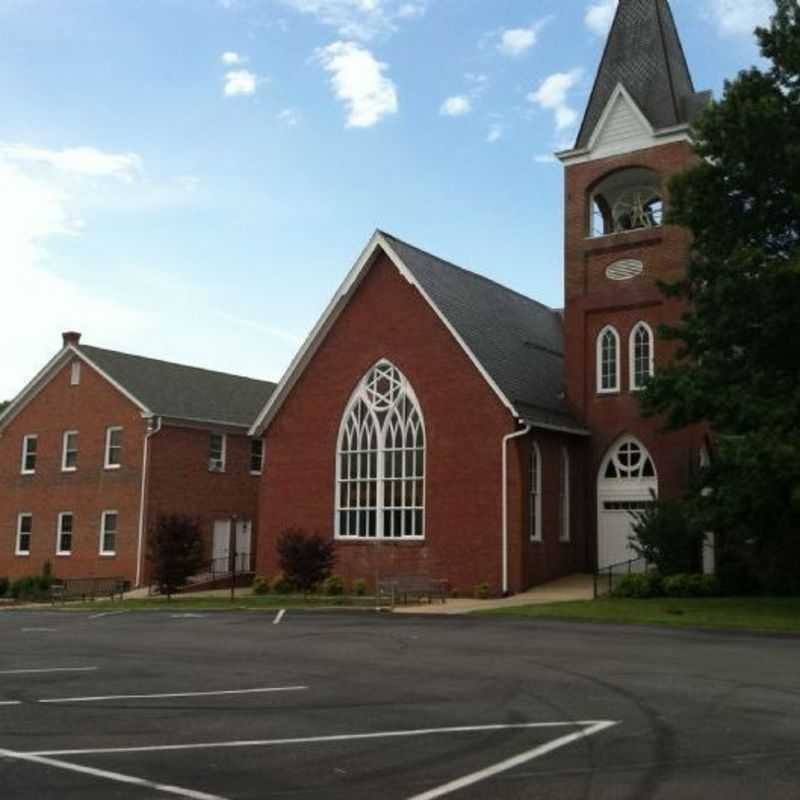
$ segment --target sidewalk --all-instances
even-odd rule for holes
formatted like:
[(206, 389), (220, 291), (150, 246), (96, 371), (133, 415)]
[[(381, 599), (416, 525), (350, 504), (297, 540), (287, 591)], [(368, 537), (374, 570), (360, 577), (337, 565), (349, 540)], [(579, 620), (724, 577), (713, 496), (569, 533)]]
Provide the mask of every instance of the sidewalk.
[(534, 588), (507, 598), (486, 600), (480, 600), (464, 598), (448, 599), (445, 604), (437, 603), (394, 607), (394, 613), (451, 615), (466, 614), (478, 611), (526, 605), (541, 604), (577, 600), (593, 599), (593, 575), (575, 574)]

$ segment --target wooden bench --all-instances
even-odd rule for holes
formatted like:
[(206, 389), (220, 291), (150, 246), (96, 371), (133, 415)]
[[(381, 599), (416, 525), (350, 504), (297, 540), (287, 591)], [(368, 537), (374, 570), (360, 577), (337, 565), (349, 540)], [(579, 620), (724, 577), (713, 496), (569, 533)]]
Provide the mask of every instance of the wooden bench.
[(127, 583), (126, 579), (115, 577), (110, 578), (71, 578), (59, 580), (53, 583), (50, 589), (50, 595), (53, 605), (58, 601), (63, 602), (68, 599), (94, 600), (100, 596), (109, 596), (112, 601), (117, 597), (121, 599)]
[(427, 597), (428, 603), (432, 603), (435, 597), (445, 604), (448, 592), (448, 582), (443, 579), (433, 579), (427, 576), (413, 575), (395, 577), (378, 581), (378, 597), (387, 599), (393, 606), (402, 599), (403, 605), (408, 605), (409, 598), (420, 600)]

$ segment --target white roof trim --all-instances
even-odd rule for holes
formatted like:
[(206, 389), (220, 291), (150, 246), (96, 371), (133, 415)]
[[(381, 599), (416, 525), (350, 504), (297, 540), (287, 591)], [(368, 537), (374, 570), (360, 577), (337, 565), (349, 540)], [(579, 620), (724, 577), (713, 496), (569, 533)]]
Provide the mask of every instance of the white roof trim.
[(68, 357), (77, 356), (135, 405), (139, 408), (143, 415), (149, 416), (153, 413), (140, 401), (101, 369), (78, 348), (71, 344), (58, 352), (45, 366), (21, 391), (12, 401), (4, 413), (0, 415), (0, 430), (7, 426), (52, 379), (60, 366)]
[(419, 283), (380, 231), (376, 231), (346, 277), (286, 371), (277, 387), (256, 419), (249, 432), (251, 436), (260, 435), (269, 425), (300, 376), (351, 297), (373, 260), (374, 256), (379, 249), (383, 251), (405, 279), (414, 286), (455, 339), (467, 356), (501, 401), (515, 418), (519, 416), (514, 406), (491, 377), (460, 335)]

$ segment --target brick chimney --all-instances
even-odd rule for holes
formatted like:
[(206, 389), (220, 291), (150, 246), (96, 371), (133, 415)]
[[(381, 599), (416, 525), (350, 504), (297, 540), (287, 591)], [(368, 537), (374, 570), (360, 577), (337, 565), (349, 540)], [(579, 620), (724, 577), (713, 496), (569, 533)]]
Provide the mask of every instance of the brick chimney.
[(63, 346), (65, 348), (70, 345), (74, 345), (75, 346), (79, 345), (81, 337), (81, 333), (73, 331), (68, 331), (63, 333), (62, 332)]

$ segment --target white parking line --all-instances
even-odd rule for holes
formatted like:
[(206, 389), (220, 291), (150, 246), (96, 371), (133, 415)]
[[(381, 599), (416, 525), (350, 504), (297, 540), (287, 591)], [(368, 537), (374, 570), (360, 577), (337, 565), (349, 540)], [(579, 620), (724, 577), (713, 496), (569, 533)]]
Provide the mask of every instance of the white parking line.
[(412, 797), (408, 800), (435, 800), (520, 766), (579, 740), (586, 738), (618, 724), (612, 721), (599, 721), (578, 732), (561, 737), (496, 764)]
[(128, 609), (123, 609), (121, 610), (117, 610), (98, 613), (90, 615), (87, 619), (97, 619), (105, 617), (118, 615), (128, 613)]
[(20, 632), (55, 632), (56, 630), (55, 628), (45, 627), (23, 627)]
[(273, 621), (273, 624), (277, 625), (281, 622), (286, 612), (285, 609), (281, 609), (277, 614)]
[[(579, 726), (585, 729), (564, 739), (574, 740), (598, 732), (619, 723), (610, 721), (574, 721), (562, 722), (513, 723), (403, 730), (383, 732), (347, 734), (279, 739), (249, 740), (123, 747), (38, 751), (28, 754), (38, 756), (63, 756), (178, 751), (225, 748), (237, 748), (354, 741), (393, 738), (407, 738), (419, 736), (550, 728), (574, 727)], [(569, 742), (564, 741), (560, 746)]]
[(0, 701), (0, 706), (8, 706), (17, 705), (21, 704), (21, 701), (15, 700), (17, 701)]
[(82, 672), (95, 671), (99, 668), (96, 666), (91, 666), (87, 667), (67, 667), (45, 668), (14, 669), (10, 670), (4, 670), (0, 671), (0, 675), (31, 674), (62, 672)]
[(300, 691), (307, 690), (309, 686), (288, 686), (284, 687), (271, 687), (247, 689), (194, 692), (148, 694), (75, 697), (41, 699), (37, 702), (47, 704), (93, 702), (115, 700), (156, 699), (206, 697), (214, 696), (256, 694)]
[(193, 800), (226, 800), (218, 796), (170, 785), (153, 782), (120, 773), (83, 766), (32, 754), (3, 749), (0, 749), (0, 757), (18, 760), (79, 773), (122, 783), (131, 784)]

